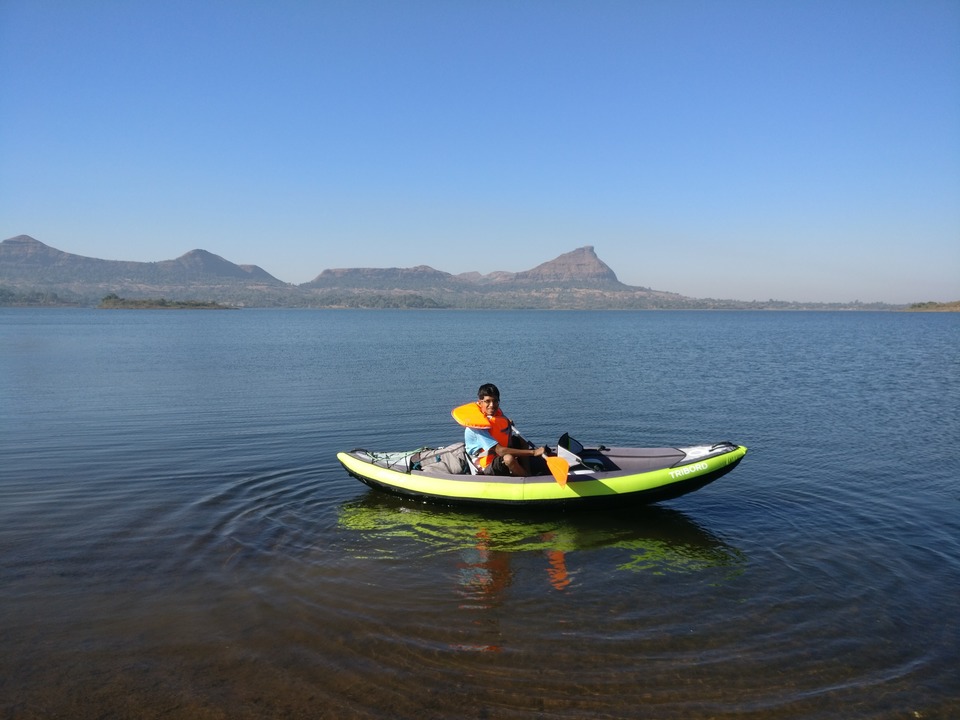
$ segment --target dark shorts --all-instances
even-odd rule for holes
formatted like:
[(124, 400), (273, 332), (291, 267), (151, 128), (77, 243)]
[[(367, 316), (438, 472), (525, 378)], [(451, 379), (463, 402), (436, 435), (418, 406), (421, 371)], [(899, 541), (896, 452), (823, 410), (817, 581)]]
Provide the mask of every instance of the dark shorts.
[[(508, 476), (512, 474), (501, 456), (497, 455), (489, 466), (485, 469), (484, 474), (489, 475)], [(515, 448), (525, 448), (529, 446), (525, 441), (513, 434), (509, 440), (508, 447)]]
[(488, 467), (484, 471), (485, 475), (509, 476), (511, 474), (502, 457), (496, 456)]

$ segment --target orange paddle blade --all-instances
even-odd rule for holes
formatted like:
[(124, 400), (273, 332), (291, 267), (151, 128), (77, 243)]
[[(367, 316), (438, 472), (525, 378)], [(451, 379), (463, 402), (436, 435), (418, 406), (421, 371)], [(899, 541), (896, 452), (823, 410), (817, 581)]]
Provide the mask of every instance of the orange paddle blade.
[(555, 479), (561, 486), (566, 486), (569, 469), (569, 464), (565, 459), (554, 456), (546, 456), (545, 458), (548, 468)]

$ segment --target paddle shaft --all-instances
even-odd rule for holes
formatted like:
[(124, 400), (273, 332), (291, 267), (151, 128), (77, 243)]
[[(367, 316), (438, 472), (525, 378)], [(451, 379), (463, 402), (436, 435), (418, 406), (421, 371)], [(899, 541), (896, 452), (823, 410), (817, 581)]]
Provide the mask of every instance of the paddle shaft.
[[(547, 455), (546, 451), (550, 449), (544, 446), (545, 453), (542, 456), (546, 463), (551, 474), (560, 486), (566, 486), (569, 469), (569, 464), (567, 460), (554, 455)], [(534, 445), (522, 435), (516, 427), (511, 421), (512, 428), (517, 437), (521, 438), (530, 448), (535, 449)]]

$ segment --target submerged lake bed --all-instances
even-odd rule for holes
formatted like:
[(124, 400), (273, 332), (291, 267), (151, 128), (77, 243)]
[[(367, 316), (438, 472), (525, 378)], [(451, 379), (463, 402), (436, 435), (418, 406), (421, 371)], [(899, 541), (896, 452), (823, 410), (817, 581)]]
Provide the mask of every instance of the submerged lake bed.
[[(182, 313), (0, 308), (0, 638), (0, 708), (4, 717), (259, 718), (947, 718), (960, 716), (960, 470), (960, 315), (896, 313), (254, 310)], [(736, 470), (693, 494), (659, 505), (565, 512), (433, 505), (376, 493), (349, 476), (334, 458), (341, 449), (401, 450), (456, 441), (463, 433), (449, 415), (486, 381), (499, 385), (504, 410), (530, 440), (553, 445), (564, 431), (587, 443), (626, 446), (681, 446), (730, 440), (750, 449)]]

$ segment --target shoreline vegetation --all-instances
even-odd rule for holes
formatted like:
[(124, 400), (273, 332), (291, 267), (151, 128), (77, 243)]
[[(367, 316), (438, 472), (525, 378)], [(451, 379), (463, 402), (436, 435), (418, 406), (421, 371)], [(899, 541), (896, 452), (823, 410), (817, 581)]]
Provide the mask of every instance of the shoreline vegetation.
[(418, 293), (355, 290), (351, 292), (329, 291), (315, 295), (310, 302), (294, 301), (290, 298), (272, 298), (272, 302), (259, 302), (253, 297), (235, 297), (226, 302), (213, 300), (153, 298), (123, 298), (113, 291), (99, 300), (73, 293), (36, 289), (21, 290), (0, 286), (0, 307), (25, 307), (123, 309), (235, 309), (265, 307), (282, 308), (351, 309), (426, 309), (541, 310), (706, 310), (769, 311), (861, 311), (922, 313), (927, 312), (960, 312), (960, 300), (945, 302), (926, 301), (903, 305), (879, 303), (805, 303), (769, 300), (765, 302), (749, 301), (687, 300), (683, 302), (637, 305), (607, 297), (605, 303), (598, 298), (581, 306), (570, 302), (562, 295), (538, 294), (529, 297), (519, 293), (496, 302), (455, 302), (448, 298), (444, 301)]
[(132, 299), (122, 298), (112, 293), (103, 298), (98, 306), (98, 309), (224, 309), (233, 309), (228, 306), (214, 302), (193, 300), (168, 300), (164, 298), (156, 299)]
[(932, 302), (914, 303), (907, 307), (905, 311), (912, 312), (960, 312), (960, 300), (956, 301), (943, 303), (937, 302)]

